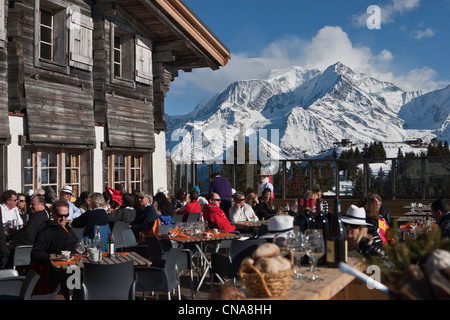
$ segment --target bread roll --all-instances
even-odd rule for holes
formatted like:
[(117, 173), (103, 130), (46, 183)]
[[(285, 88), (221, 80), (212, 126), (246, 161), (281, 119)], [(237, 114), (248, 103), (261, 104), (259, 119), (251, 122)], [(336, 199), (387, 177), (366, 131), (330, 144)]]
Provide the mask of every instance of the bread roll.
[(279, 271), (283, 271), (287, 270), (291, 268), (291, 264), (289, 260), (286, 258), (281, 256), (277, 256), (273, 258), (276, 259), (279, 265)]
[(275, 257), (266, 257), (262, 258), (259, 258), (255, 263), (255, 267), (259, 270), (264, 273), (277, 273), (281, 270), (279, 268), (280, 264), (277, 258)]
[(255, 260), (259, 258), (270, 257), (277, 256), (280, 251), (280, 250), (278, 246), (272, 243), (263, 243), (258, 246), (255, 250), (252, 255), (252, 258), (255, 259)]

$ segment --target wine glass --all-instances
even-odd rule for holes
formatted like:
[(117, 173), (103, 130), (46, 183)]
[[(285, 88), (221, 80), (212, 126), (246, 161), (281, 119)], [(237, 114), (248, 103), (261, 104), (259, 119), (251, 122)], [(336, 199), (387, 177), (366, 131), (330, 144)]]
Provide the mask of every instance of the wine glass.
[(85, 245), (83, 241), (78, 241), (80, 242), (77, 242), (75, 246), (75, 250), (79, 253), (79, 261), (83, 261), (82, 258), (82, 253), (84, 253), (85, 249)]
[(295, 274), (293, 278), (296, 279), (302, 279), (301, 268), (301, 261), (304, 256), (307, 252), (306, 237), (301, 231), (289, 234), (288, 241), (288, 247), (292, 252), (294, 256)]
[(325, 248), (323, 236), (321, 231), (316, 229), (311, 229), (306, 231), (306, 236), (307, 254), (312, 260), (312, 277), (307, 281), (320, 281), (324, 280), (318, 277), (317, 270), (317, 263), (318, 259), (322, 257), (325, 253)]

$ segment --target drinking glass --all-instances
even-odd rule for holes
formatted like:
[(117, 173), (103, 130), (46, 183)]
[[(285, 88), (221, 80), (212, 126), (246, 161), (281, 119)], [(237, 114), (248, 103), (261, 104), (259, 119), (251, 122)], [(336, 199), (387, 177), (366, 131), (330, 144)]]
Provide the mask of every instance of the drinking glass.
[(75, 250), (79, 253), (79, 261), (83, 261), (82, 254), (84, 253), (85, 249), (85, 245), (83, 241), (78, 241), (80, 242), (77, 242), (75, 246)]
[(324, 280), (320, 278), (317, 273), (317, 263), (318, 259), (322, 257), (325, 253), (324, 242), (323, 236), (321, 231), (316, 229), (311, 229), (306, 231), (306, 236), (307, 254), (313, 262), (312, 267), (312, 276), (307, 281), (321, 281)]
[(294, 256), (295, 274), (293, 278), (296, 279), (303, 279), (301, 272), (301, 261), (307, 251), (306, 240), (306, 236), (301, 231), (289, 234), (288, 241), (288, 247), (292, 252)]

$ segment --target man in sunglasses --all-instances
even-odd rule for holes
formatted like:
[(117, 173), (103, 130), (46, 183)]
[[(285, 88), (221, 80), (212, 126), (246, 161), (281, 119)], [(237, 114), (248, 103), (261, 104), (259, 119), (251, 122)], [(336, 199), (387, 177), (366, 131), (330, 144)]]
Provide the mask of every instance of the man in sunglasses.
[(36, 287), (37, 294), (46, 294), (53, 291), (59, 284), (66, 299), (69, 298), (66, 282), (68, 275), (65, 270), (59, 270), (52, 268), (51, 263), (50, 254), (59, 254), (63, 251), (68, 251), (75, 252), (75, 245), (79, 240), (76, 234), (72, 232), (67, 222), (69, 215), (69, 204), (63, 200), (56, 200), (52, 207), (52, 211), (53, 221), (38, 233), (34, 242), (31, 254), (32, 270), (36, 271), (41, 277)]
[(141, 233), (150, 235), (154, 225), (154, 222), (158, 219), (158, 215), (155, 209), (152, 204), (152, 196), (146, 192), (142, 192), (138, 195), (140, 207), (138, 213), (135, 219), (128, 227), (132, 229), (137, 241), (139, 242), (140, 236)]
[(26, 226), (22, 229), (19, 232), (14, 239), (10, 242), (10, 249), (14, 248), (21, 245), (33, 245), (35, 239), (38, 232), (45, 228), (49, 223), (49, 217), (45, 207), (45, 197), (33, 197), (31, 200), (30, 207), (31, 215), (29, 220)]
[(50, 225), (41, 230), (37, 235), (33, 245), (33, 249), (31, 253), (31, 258), (32, 262), (38, 263), (51, 264), (50, 254), (60, 254), (63, 250), (75, 251), (75, 244), (79, 241), (77, 236), (73, 233), (67, 223), (69, 215), (69, 206), (67, 202), (63, 200), (57, 200), (52, 207), (52, 212), (53, 220)]
[(1, 203), (0, 207), (2, 216), (3, 226), (10, 227), (12, 222), (12, 221), (16, 221), (17, 227), (20, 228), (23, 226), (23, 221), (18, 210), (16, 205), (18, 198), (16, 191), (12, 190), (7, 190), (2, 194), (1, 199)]
[(206, 222), (207, 220), (211, 228), (217, 228), (226, 232), (230, 232), (235, 231), (236, 227), (231, 225), (228, 219), (225, 214), (220, 207), (221, 197), (216, 193), (211, 193), (207, 195), (208, 204), (203, 207), (203, 217)]

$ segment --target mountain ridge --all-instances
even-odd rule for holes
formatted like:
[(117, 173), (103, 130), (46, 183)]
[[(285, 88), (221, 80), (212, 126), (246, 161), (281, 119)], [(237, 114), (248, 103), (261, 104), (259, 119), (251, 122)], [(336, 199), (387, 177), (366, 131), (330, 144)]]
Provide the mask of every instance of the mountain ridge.
[[(219, 159), (226, 149), (230, 147), (238, 134), (243, 134), (248, 137), (264, 130), (271, 132), (278, 129), (278, 134), (273, 134), (279, 141), (270, 141), (294, 159), (301, 159), (305, 155), (314, 156), (325, 150), (332, 148), (335, 143), (347, 138), (357, 143), (404, 141), (415, 138), (430, 140), (435, 137), (450, 141), (450, 86), (430, 92), (415, 91), (407, 92), (392, 83), (379, 80), (362, 73), (358, 73), (342, 63), (338, 62), (322, 71), (295, 66), (282, 70), (272, 70), (265, 79), (242, 80), (231, 83), (225, 90), (199, 103), (193, 111), (181, 116), (166, 115), (168, 127), (166, 139), (172, 158), (189, 160), (194, 158), (204, 160)], [(201, 137), (201, 148), (194, 146), (195, 137)]]

